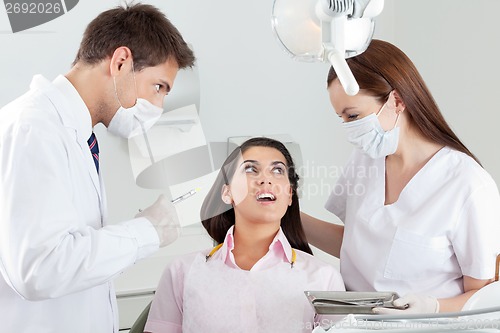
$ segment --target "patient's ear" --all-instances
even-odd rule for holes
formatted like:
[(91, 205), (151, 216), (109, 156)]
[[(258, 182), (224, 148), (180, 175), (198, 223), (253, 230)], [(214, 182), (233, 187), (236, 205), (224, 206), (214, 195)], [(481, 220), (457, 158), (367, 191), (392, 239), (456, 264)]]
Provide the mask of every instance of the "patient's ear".
[(224, 203), (230, 205), (228, 204), (232, 204), (232, 197), (229, 186), (227, 185), (223, 185), (221, 193), (221, 198)]

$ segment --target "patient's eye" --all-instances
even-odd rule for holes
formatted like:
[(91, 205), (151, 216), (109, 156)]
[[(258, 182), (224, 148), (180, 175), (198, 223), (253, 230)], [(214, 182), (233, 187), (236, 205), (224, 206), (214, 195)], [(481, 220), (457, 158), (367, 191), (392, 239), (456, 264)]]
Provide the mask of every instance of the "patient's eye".
[(244, 167), (245, 174), (246, 173), (256, 173), (257, 171), (256, 167), (252, 164), (246, 164)]
[(277, 166), (273, 168), (272, 171), (275, 174), (284, 175), (285, 173), (285, 168), (282, 166)]

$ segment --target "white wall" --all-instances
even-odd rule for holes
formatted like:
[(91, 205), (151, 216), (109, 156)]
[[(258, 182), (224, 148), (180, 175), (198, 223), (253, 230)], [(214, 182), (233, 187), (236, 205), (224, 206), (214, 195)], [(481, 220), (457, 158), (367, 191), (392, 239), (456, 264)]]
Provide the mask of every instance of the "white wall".
[[(198, 61), (201, 91), (200, 115), (208, 141), (224, 141), (231, 136), (288, 133), (301, 145), (305, 170), (309, 176), (304, 182), (303, 191), (312, 195), (304, 195), (301, 203), (303, 210), (319, 217), (337, 221), (322, 208), (337, 174), (352, 149), (346, 142), (338, 120), (329, 103), (325, 82), (329, 65), (300, 63), (289, 58), (275, 39), (270, 24), (272, 1), (202, 0), (152, 0), (147, 2), (160, 7), (194, 47)], [(376, 37), (395, 43), (413, 59), (432, 91), (450, 125), (479, 158), (498, 183), (500, 179), (500, 158), (495, 147), (499, 142), (497, 129), (500, 117), (496, 100), (500, 86), (500, 66), (496, 60), (500, 51), (500, 24), (495, 16), (500, 10), (500, 0), (387, 0), (384, 11), (377, 21)], [(27, 90), (33, 73), (41, 73), (50, 79), (69, 70), (85, 27), (98, 13), (118, 3), (93, 0), (82, 0), (73, 10), (58, 19), (26, 32), (11, 34), (4, 9), (0, 7), (0, 107)], [(128, 159), (126, 142), (108, 135), (102, 126), (97, 127), (101, 150), (101, 170), (106, 178), (111, 222), (116, 222), (133, 216), (138, 209), (152, 202), (161, 191), (144, 190), (135, 186)], [(200, 232), (190, 231), (193, 237), (163, 252), (171, 255), (209, 244), (209, 240), (199, 243)]]
[(498, 152), (500, 111), (497, 100), (500, 89), (500, 65), (499, 60), (500, 46), (498, 14), (500, 10), (500, 0), (477, 0), (473, 1), (461, 0), (396, 0), (395, 5), (395, 37), (397, 45), (413, 59), (432, 92), (445, 117), (457, 134), (474, 154), (479, 158), (483, 165), (492, 175), (498, 184), (500, 183), (500, 156)]

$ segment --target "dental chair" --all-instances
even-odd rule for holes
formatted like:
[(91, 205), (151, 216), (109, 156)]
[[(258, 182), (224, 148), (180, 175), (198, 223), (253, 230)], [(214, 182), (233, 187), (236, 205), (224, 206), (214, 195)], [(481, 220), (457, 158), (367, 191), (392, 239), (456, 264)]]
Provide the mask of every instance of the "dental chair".
[(129, 333), (143, 333), (144, 331), (145, 323), (146, 323), (149, 312), (151, 305), (151, 301), (144, 309), (138, 317), (132, 326), (129, 331)]
[(481, 309), (500, 306), (500, 281), (496, 281), (487, 285), (479, 290), (473, 295), (469, 299), (464, 305), (462, 309), (464, 311)]
[[(496, 261), (496, 266), (495, 281), (487, 285), (479, 290), (469, 298), (469, 300), (463, 305), (462, 311), (475, 310), (497, 307), (500, 307), (500, 283), (499, 279), (500, 263), (500, 255), (498, 255)], [(483, 316), (486, 318), (491, 314), (484, 314)]]

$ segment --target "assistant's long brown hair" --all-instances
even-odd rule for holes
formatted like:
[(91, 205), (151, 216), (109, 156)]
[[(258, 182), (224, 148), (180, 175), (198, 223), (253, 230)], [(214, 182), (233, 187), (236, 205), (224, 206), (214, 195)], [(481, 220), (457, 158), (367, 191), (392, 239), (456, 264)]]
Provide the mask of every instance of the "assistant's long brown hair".
[(288, 170), (288, 177), (292, 191), (292, 203), (288, 208), (281, 220), (281, 227), (291, 246), (296, 249), (303, 251), (312, 255), (312, 251), (308, 243), (301, 223), (299, 202), (297, 192), (299, 177), (295, 170), (295, 166), (292, 158), (286, 147), (280, 142), (276, 140), (264, 137), (257, 137), (246, 141), (232, 152), (223, 164), (217, 177), (215, 182), (204, 201), (200, 213), (202, 223), (205, 228), (211, 237), (219, 244), (223, 242), (228, 231), (235, 223), (235, 214), (232, 206), (223, 202), (221, 197), (222, 189), (225, 184), (229, 185), (236, 170), (239, 158), (245, 151), (252, 147), (268, 147), (273, 148), (282, 153), (285, 158)]
[[(404, 101), (410, 124), (424, 136), (432, 141), (464, 153), (470, 156), (480, 164), (478, 160), (460, 140), (446, 122), (427, 86), (412, 61), (397, 47), (387, 42), (373, 39), (365, 52), (357, 56), (347, 59), (347, 63), (360, 87), (364, 92), (377, 98), (382, 103), (386, 102), (391, 91), (395, 89)], [(338, 77), (332, 66), (328, 74), (327, 87)]]

